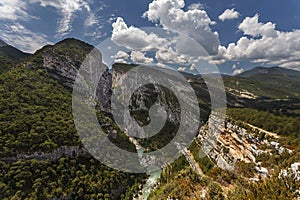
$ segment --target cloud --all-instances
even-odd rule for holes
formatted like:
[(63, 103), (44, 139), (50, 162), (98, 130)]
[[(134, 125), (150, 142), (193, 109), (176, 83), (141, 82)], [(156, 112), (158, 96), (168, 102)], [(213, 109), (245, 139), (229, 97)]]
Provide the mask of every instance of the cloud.
[[(184, 64), (188, 64), (191, 57), (196, 56), (203, 55), (203, 52), (200, 52), (197, 45), (196, 46), (194, 41), (185, 37), (175, 35), (165, 36), (165, 38), (160, 37), (162, 32), (158, 31), (157, 34), (155, 31), (148, 33), (141, 29), (131, 26), (129, 28), (122, 18), (119, 17), (112, 25), (113, 26), (112, 37), (112, 41), (119, 45), (138, 52), (152, 51), (155, 52), (155, 57), (157, 61), (163, 63)], [(143, 56), (140, 53), (139, 56)]]
[(107, 21), (110, 25), (111, 24), (116, 21), (117, 18), (115, 14), (111, 14)]
[(155, 60), (145, 58), (142, 52), (151, 51), (155, 54), (155, 58), (159, 63), (163, 63), (178, 64), (185, 65), (192, 64), (195, 59), (201, 56), (208, 56), (207, 52), (202, 48), (192, 39), (187, 36), (169, 33), (169, 30), (165, 32), (159, 29), (145, 31), (139, 28), (132, 26), (129, 27), (123, 19), (119, 17), (112, 25), (113, 29), (112, 34), (112, 41), (118, 45), (125, 47), (131, 51), (135, 51), (132, 55), (135, 62), (142, 63), (151, 63)]
[(154, 22), (158, 22), (163, 28), (180, 32), (189, 36), (195, 40), (199, 43), (211, 54), (216, 54), (218, 49), (219, 42), (218, 33), (211, 30), (210, 25), (216, 24), (210, 19), (205, 10), (202, 10), (198, 5), (198, 8), (194, 5), (186, 11), (182, 10), (185, 6), (184, 0), (154, 0), (149, 6), (148, 10), (143, 15), (143, 17), (147, 17), (150, 21)]
[(103, 33), (102, 29), (104, 28), (104, 27), (101, 22), (103, 21), (102, 17), (96, 14), (97, 13), (90, 12), (84, 22), (84, 36), (87, 37), (91, 37), (92, 39), (96, 41), (101, 38), (108, 34), (107, 33)]
[(62, 18), (58, 21), (58, 25), (56, 37), (59, 38), (63, 37), (68, 34), (72, 31), (72, 23), (74, 15), (74, 13), (78, 11), (82, 11), (84, 9), (88, 11), (89, 13), (91, 10), (89, 3), (85, 0), (32, 0), (29, 2), (34, 3), (39, 3), (42, 7), (46, 7), (48, 6), (56, 8), (59, 12)]
[(120, 46), (123, 46), (131, 50), (139, 50), (143, 51), (156, 50), (161, 48), (167, 41), (163, 38), (158, 37), (156, 34), (152, 33), (149, 34), (142, 30), (138, 28), (131, 26), (129, 28), (122, 18), (119, 17), (112, 25), (113, 29), (111, 40)]
[(300, 30), (294, 30), (289, 32), (285, 32), (276, 30), (276, 25), (270, 22), (264, 23), (258, 22), (258, 15), (251, 17), (246, 17), (243, 21), (239, 26), (239, 28), (245, 36), (243, 36), (235, 43), (230, 43), (227, 47), (223, 46), (219, 46), (219, 51), (218, 55), (213, 58), (215, 62), (236, 61), (250, 61), (256, 63), (264, 63), (272, 65), (277, 65), (282, 67), (295, 68), (300, 70)]
[(203, 9), (204, 7), (201, 3), (197, 2), (199, 3), (194, 3), (188, 6), (188, 10), (192, 10)]
[[(2, 0), (0, 3), (0, 20), (12, 20), (13, 22), (21, 20), (27, 20), (37, 18), (29, 13), (28, 10), (36, 4), (38, 4), (42, 7), (52, 7), (56, 9), (59, 13), (60, 17), (57, 21), (57, 28), (55, 37), (60, 38), (64, 37), (72, 31), (72, 25), (76, 12), (83, 11), (87, 11), (87, 17), (84, 23), (85, 36), (89, 36), (97, 39), (103, 36), (100, 30), (103, 27), (99, 26), (100, 22), (99, 18), (93, 13), (89, 4), (90, 0), (26, 0), (28, 1), (20, 0)], [(96, 9), (96, 10), (103, 9), (106, 5), (103, 3), (102, 7)], [(92, 31), (90, 27), (94, 27)]]
[(15, 23), (13, 24), (1, 26), (0, 31), (1, 29), (1, 38), (6, 42), (12, 45), (17, 47), (21, 50), (27, 52), (32, 53), (37, 49), (41, 48), (42, 47), (46, 44), (50, 42), (47, 41), (47, 36), (43, 34), (39, 33), (35, 33), (29, 30), (25, 27), (19, 23)]
[(117, 63), (127, 63), (127, 58), (128, 60), (129, 56), (126, 52), (122, 51), (118, 51), (116, 55), (112, 56), (111, 58), (115, 59), (114, 62)]
[(278, 32), (278, 31), (275, 30), (276, 26), (276, 24), (269, 22), (268, 22), (265, 24), (258, 22), (259, 15), (257, 13), (255, 16), (251, 17), (246, 17), (243, 21), (239, 26), (238, 28), (242, 31), (243, 31), (245, 35), (249, 35), (254, 37), (261, 36), (272, 37), (276, 37)]
[(22, 0), (1, 0), (0, 3), (0, 20), (22, 20), (30, 18), (30, 17), (27, 13), (26, 8), (27, 10), (27, 3)]
[[(151, 51), (154, 52), (156, 61), (160, 63), (166, 63), (186, 65), (193, 63), (193, 59), (198, 58), (205, 55), (217, 53), (219, 42), (218, 33), (212, 31), (210, 25), (214, 24), (207, 15), (206, 11), (202, 10), (202, 4), (191, 4), (186, 11), (182, 9), (186, 6), (185, 5), (183, 0), (155, 0), (149, 4), (149, 10), (142, 15), (148, 18), (149, 21), (158, 22), (166, 32), (145, 29), (145, 30), (132, 26), (128, 26), (122, 17), (118, 17), (112, 25), (113, 28), (111, 40), (119, 46), (123, 46), (132, 51), (135, 51), (132, 56), (140, 62), (153, 62), (154, 60), (148, 60), (142, 57), (146, 55), (141, 52)], [(176, 30), (172, 33), (167, 30)], [(199, 42), (204, 48), (199, 47)], [(180, 35), (181, 32), (184, 35)]]
[(192, 71), (196, 69), (196, 65), (194, 64), (191, 65), (189, 70)]
[(238, 75), (244, 72), (244, 69), (242, 68), (240, 69), (235, 69), (232, 74), (232, 75), (236, 76), (234, 75)]
[(157, 51), (155, 57), (158, 62), (166, 63), (177, 64), (188, 64), (188, 57), (185, 55), (177, 53), (171, 48), (165, 50), (163, 49)]
[(158, 67), (165, 68), (169, 68), (169, 66), (165, 64), (161, 63), (156, 63), (157, 68)]
[(240, 14), (239, 12), (234, 10), (234, 8), (230, 9), (226, 9), (218, 18), (222, 21), (233, 19), (239, 18)]
[(186, 67), (180, 67), (176, 70), (181, 71), (185, 71), (186, 69)]
[(100, 22), (99, 21), (95, 15), (94, 13), (91, 13), (85, 21), (84, 24), (85, 27), (88, 27), (96, 25)]
[(116, 55), (111, 58), (125, 59), (125, 60), (129, 58), (129, 56), (126, 52), (122, 51), (118, 51)]
[(131, 54), (131, 60), (136, 63), (143, 64), (148, 64), (153, 63), (154, 59), (153, 58), (149, 58), (145, 56), (145, 53), (138, 51), (132, 51)]

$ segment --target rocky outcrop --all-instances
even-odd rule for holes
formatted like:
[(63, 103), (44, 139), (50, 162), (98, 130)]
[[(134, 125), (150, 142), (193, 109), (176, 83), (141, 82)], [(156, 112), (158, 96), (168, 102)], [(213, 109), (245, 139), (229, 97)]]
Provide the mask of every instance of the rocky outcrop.
[[(72, 90), (75, 79), (82, 64), (83, 60), (74, 60), (74, 59), (64, 55), (57, 56), (55, 53), (52, 54), (48, 52), (43, 54), (43, 66), (53, 78), (59, 81), (63, 85)], [(99, 81), (97, 88), (96, 95), (101, 107), (101, 110), (105, 111), (109, 111), (110, 105), (111, 88), (112, 78), (110, 73), (108, 67), (103, 64), (103, 67), (106, 69), (102, 75)]]
[[(134, 72), (129, 74), (128, 71), (124, 66), (114, 65), (112, 70), (112, 87), (115, 92), (115, 95), (120, 95), (116, 97), (122, 99), (122, 101), (118, 101), (118, 105), (113, 105), (116, 110), (124, 111), (125, 105), (120, 105), (127, 100), (126, 97), (130, 97), (131, 103), (130, 108), (132, 112), (130, 116), (122, 116), (130, 113), (120, 112), (112, 113), (120, 116), (115, 116), (119, 119), (123, 119), (123, 126), (127, 128), (127, 130), (139, 130), (142, 132), (144, 131), (140, 129), (140, 126), (143, 126), (150, 122), (149, 116), (145, 115), (139, 115), (135, 113), (145, 111), (149, 112), (150, 107), (155, 104), (157, 105), (164, 106), (165, 112), (167, 113), (167, 117), (170, 122), (175, 123), (179, 122), (180, 118), (180, 109), (178, 105), (173, 102), (168, 102), (168, 96), (167, 91), (163, 88), (155, 84), (151, 85), (144, 85), (140, 87), (135, 90), (136, 86), (141, 85), (139, 84), (145, 80), (149, 80), (151, 83), (152, 76), (145, 73), (144, 77), (140, 76)], [(162, 118), (161, 121), (167, 120), (160, 116), (155, 116), (157, 117), (150, 120), (158, 119), (155, 124), (160, 124), (159, 119)], [(132, 123), (132, 118), (133, 116), (137, 123)], [(134, 94), (130, 94), (131, 91), (134, 91)], [(145, 137), (147, 135), (141, 135), (141, 137)], [(151, 68), (148, 73), (151, 74)], [(147, 71), (148, 69), (145, 68), (146, 73)], [(154, 79), (153, 82), (157, 82)], [(156, 133), (160, 130), (159, 128)], [(134, 77), (127, 77), (132, 76)]]
[[(242, 161), (246, 163), (255, 163), (257, 164), (256, 171), (264, 176), (268, 176), (268, 171), (266, 168), (258, 167), (259, 163), (256, 163), (256, 159), (257, 156), (264, 153), (269, 154), (271, 150), (276, 150), (279, 155), (286, 151), (291, 154), (293, 152), (288, 149), (281, 146), (278, 142), (272, 141), (278, 138), (272, 134), (268, 134), (268, 139), (259, 139), (258, 136), (253, 133), (248, 131), (244, 128), (234, 124), (228, 121), (225, 122), (224, 126), (221, 125), (217, 126), (214, 124), (222, 124), (218, 122), (219, 118), (214, 115), (211, 115), (208, 122), (205, 126), (201, 127), (198, 137), (201, 141), (202, 149), (209, 157), (215, 161), (218, 166), (224, 169), (230, 170), (234, 169), (235, 165), (238, 161)], [(254, 127), (248, 125), (248, 124), (244, 123), (251, 131)], [(263, 144), (268, 149), (259, 149)]]
[[(110, 110), (110, 99), (111, 93), (112, 77), (107, 66), (102, 63), (102, 57), (101, 53), (92, 46), (88, 44), (78, 40), (70, 38), (71, 39), (66, 39), (54, 45), (48, 45), (39, 50), (23, 62), (19, 64), (33, 70), (42, 69), (40, 68), (46, 69), (50, 76), (56, 80), (61, 84), (67, 88), (72, 91), (74, 82), (82, 65), (86, 59), (90, 56), (91, 52), (96, 52), (96, 56), (97, 64), (101, 64), (100, 68), (105, 70), (104, 71), (97, 84), (96, 92), (96, 96), (100, 106), (101, 110), (109, 112)], [(89, 88), (91, 86), (85, 85)]]

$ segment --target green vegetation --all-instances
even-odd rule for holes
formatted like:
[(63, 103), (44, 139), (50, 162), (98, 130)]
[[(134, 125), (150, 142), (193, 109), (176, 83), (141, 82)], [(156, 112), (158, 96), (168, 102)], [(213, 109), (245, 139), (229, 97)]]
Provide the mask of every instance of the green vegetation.
[(14, 67), (20, 60), (28, 56), (29, 54), (24, 53), (21, 51), (13, 47), (8, 45), (9, 46), (4, 46), (0, 47), (0, 74), (8, 71)]
[[(182, 169), (181, 169), (175, 173), (174, 174), (175, 170), (171, 169), (170, 168), (166, 170), (162, 176), (162, 177), (169, 176), (173, 176), (172, 178), (165, 182), (160, 182), (162, 183), (159, 187), (159, 188), (152, 192), (149, 196), (149, 200), (164, 200), (168, 198), (168, 197), (174, 199), (189, 199), (193, 197), (193, 192), (198, 190), (197, 189), (197, 185), (200, 183), (205, 183), (205, 181), (199, 179), (198, 175), (194, 173), (191, 169), (192, 168), (184, 167), (184, 164)], [(165, 180), (161, 178), (161, 181), (165, 181)], [(170, 169), (171, 171), (168, 170)], [(165, 175), (168, 174), (170, 175)]]
[(229, 192), (228, 197), (229, 200), (245, 200), (252, 199), (250, 200), (272, 199), (289, 200), (293, 199), (297, 199), (295, 192), (293, 192), (292, 188), (299, 188), (300, 186), (300, 181), (296, 182), (292, 178), (288, 178), (280, 179), (276, 177), (275, 178), (271, 178), (267, 180), (256, 183), (250, 183), (250, 184), (239, 187), (238, 187), (233, 191)]
[(26, 68), (17, 68), (0, 76), (0, 146), (1, 157), (8, 157), (20, 153), (27, 153), (39, 151), (46, 152), (50, 151), (64, 145), (80, 145), (79, 139), (76, 132), (71, 113), (71, 94), (62, 86), (50, 78), (48, 74), (43, 70), (32, 71)]
[(0, 54), (0, 74), (3, 73), (4, 73), (10, 70), (15, 64), (15, 62), (7, 57)]
[[(149, 199), (166, 199), (170, 197), (176, 199), (190, 199), (201, 196), (204, 190), (207, 199), (292, 199), (296, 197), (292, 189), (300, 187), (298, 182), (288, 178), (279, 179), (278, 175), (281, 169), (289, 167), (293, 163), (300, 160), (300, 126), (299, 121), (300, 101), (299, 90), (300, 86), (299, 77), (295, 77), (285, 71), (285, 75), (271, 72), (268, 76), (256, 73), (239, 77), (225, 77), (225, 86), (241, 91), (248, 91), (260, 97), (256, 99), (242, 99), (232, 94), (228, 94), (230, 106), (234, 107), (237, 101), (241, 107), (249, 108), (233, 108), (228, 110), (228, 116), (242, 127), (246, 122), (268, 131), (277, 133), (281, 136), (278, 140), (283, 146), (293, 150), (291, 154), (286, 151), (280, 154), (273, 148), (265, 146), (272, 154), (262, 153), (256, 157), (256, 162), (261, 162), (261, 166), (271, 168), (269, 178), (265, 179), (258, 177), (260, 181), (256, 183), (250, 182), (249, 178), (257, 176), (254, 163), (237, 162), (234, 171), (228, 171), (215, 166), (209, 157), (200, 158), (201, 150), (199, 141), (194, 141), (189, 149), (205, 175), (201, 177), (192, 170), (184, 156), (179, 157), (176, 161), (164, 169), (160, 178), (158, 187), (150, 194)], [(67, 39), (57, 44), (46, 46), (33, 55), (29, 56), (9, 46), (4, 49), (0, 49), (0, 158), (6, 158), (15, 156), (19, 154), (31, 154), (41, 152), (51, 152), (63, 146), (83, 146), (77, 134), (72, 116), (72, 98), (70, 88), (65, 87), (52, 77), (44, 68), (44, 58), (50, 55), (56, 62), (70, 64), (78, 68), (88, 53), (92, 50), (93, 46), (74, 39)], [(78, 156), (62, 157), (57, 160), (22, 160), (6, 162), (0, 161), (0, 199), (132, 199), (137, 193), (141, 185), (145, 183), (146, 174), (136, 174), (124, 173), (105, 166), (85, 152)], [(168, 120), (163, 129), (150, 139), (138, 139), (141, 145), (148, 150), (159, 149), (172, 140), (177, 131), (180, 119), (179, 104), (176, 98), (168, 88), (162, 87), (158, 90), (151, 84), (141, 89), (144, 93), (145, 97), (143, 104), (148, 110), (154, 103), (160, 97), (175, 121)], [(99, 104), (96, 113), (100, 124), (110, 140), (119, 147), (135, 153), (135, 147), (118, 127), (109, 113), (101, 112)], [(201, 121), (205, 122), (210, 114), (210, 99), (207, 87), (204, 81), (201, 77), (183, 74), (187, 78), (194, 89), (198, 98), (201, 111)], [(132, 116), (143, 126), (149, 123), (149, 114), (147, 110), (140, 109), (140, 94), (136, 93), (132, 96), (130, 111)], [(115, 64), (114, 69), (123, 72), (133, 69), (135, 65)], [(255, 133), (259, 141), (268, 138), (267, 134)], [(224, 148), (222, 153), (227, 154), (230, 148)], [(116, 152), (112, 152), (108, 157), (112, 158)], [(87, 125), (87, 132), (91, 131)]]
[(139, 65), (131, 64), (120, 63), (116, 63), (112, 65), (112, 69), (115, 70), (119, 72), (126, 72), (130, 70), (135, 69), (133, 68)]
[(219, 187), (221, 186), (215, 183), (212, 183), (209, 185), (208, 192), (209, 199), (214, 200), (224, 200), (225, 198), (223, 194), (223, 191), (221, 187)]
[(12, 163), (8, 163), (0, 162), (0, 187), (1, 191), (0, 195), (0, 199), (108, 199), (132, 199), (132, 194), (137, 193), (138, 187), (143, 181), (146, 175), (124, 173), (108, 168), (89, 156), (72, 158), (62, 158), (56, 162), (42, 161), (33, 160), (27, 161), (20, 161)]
[[(295, 188), (299, 188), (300, 182), (287, 177), (283, 178), (278, 178), (281, 169), (285, 169), (289, 167), (294, 163), (299, 161), (300, 157), (299, 134), (298, 122), (299, 118), (282, 115), (277, 116), (272, 113), (264, 111), (260, 111), (248, 108), (237, 108), (235, 109), (228, 109), (227, 113), (230, 117), (232, 123), (252, 131), (245, 123), (249, 123), (269, 131), (276, 132), (282, 136), (278, 139), (282, 145), (290, 149), (293, 149), (293, 153), (284, 152), (280, 153), (273, 148), (267, 147), (272, 154), (262, 153), (256, 157), (256, 162), (261, 162), (261, 166), (270, 169), (269, 173), (270, 177), (266, 178), (258, 177), (259, 182), (251, 182), (249, 179), (257, 176), (254, 163), (237, 162), (233, 171), (224, 170), (214, 165), (207, 156), (200, 159), (199, 154), (201, 153), (200, 142), (195, 140), (189, 148), (205, 175), (204, 177), (200, 177), (196, 174), (190, 173), (185, 173), (191, 168), (185, 165), (179, 160), (175, 161), (171, 166), (182, 166), (175, 170), (171, 167), (167, 168), (163, 173), (161, 178), (159, 187), (154, 190), (151, 194), (151, 199), (160, 199), (171, 197), (181, 199), (188, 199), (194, 196), (200, 196), (203, 189), (207, 192), (205, 199), (249, 199), (253, 200), (264, 199), (296, 199)], [(262, 140), (270, 136), (257, 132), (252, 133)], [(181, 185), (183, 180), (180, 178), (185, 177), (185, 183), (190, 186)], [(181, 190), (177, 190), (180, 186)]]
[(235, 109), (228, 109), (227, 111), (228, 115), (236, 120), (243, 121), (263, 129), (272, 132), (280, 134), (278, 135), (286, 136), (299, 137), (300, 135), (300, 118), (294, 117), (281, 116), (277, 116), (272, 113), (268, 112), (253, 110), (255, 109), (245, 108), (241, 109), (237, 108)]
[(17, 65), (20, 66), (26, 66), (27, 68), (34, 69), (44, 69), (44, 56), (46, 56), (50, 55), (57, 59), (57, 61), (64, 63), (70, 63), (79, 68), (81, 64), (81, 62), (85, 59), (87, 54), (91, 52), (94, 48), (93, 46), (78, 40), (72, 38), (68, 38), (54, 45), (47, 45), (42, 48), (32, 55), (31, 55), (24, 59)]
[(269, 74), (260, 74), (255, 76), (249, 77), (225, 77), (223, 78), (225, 86), (234, 89), (241, 91), (245, 90), (254, 94), (260, 97), (266, 97), (276, 99), (300, 99), (300, 90), (299, 92), (300, 84), (300, 77), (295, 77), (285, 76), (274, 74), (275, 75)]
[[(53, 46), (47, 46), (25, 59), (14, 68), (0, 75), (0, 158), (6, 158), (13, 157), (19, 154), (31, 154), (52, 152), (63, 146), (83, 146), (77, 134), (72, 115), (72, 100), (71, 91), (52, 78), (48, 72), (43, 68), (43, 55), (53, 54), (63, 62), (70, 62), (77, 66), (92, 49), (92, 45), (85, 45), (81, 42), (73, 39), (68, 39)], [(115, 199), (132, 199), (132, 195), (137, 193), (138, 188), (146, 178), (146, 174), (137, 174), (123, 173), (103, 165), (87, 154), (72, 158), (64, 157), (57, 160), (22, 160), (7, 162), (0, 162), (0, 186), (1, 190), (0, 199)], [(134, 146), (114, 122), (110, 115), (101, 112), (97, 106), (97, 117), (108, 137), (113, 143), (121, 148), (131, 151), (136, 151)]]
[(200, 154), (204, 154), (204, 153), (201, 148), (198, 144), (199, 142), (197, 138), (196, 140), (194, 140), (192, 144), (191, 144), (189, 148), (193, 155), (195, 160), (199, 165), (204, 174), (206, 174), (210, 172), (213, 168), (214, 167), (214, 163), (206, 156), (203, 158), (201, 158)]

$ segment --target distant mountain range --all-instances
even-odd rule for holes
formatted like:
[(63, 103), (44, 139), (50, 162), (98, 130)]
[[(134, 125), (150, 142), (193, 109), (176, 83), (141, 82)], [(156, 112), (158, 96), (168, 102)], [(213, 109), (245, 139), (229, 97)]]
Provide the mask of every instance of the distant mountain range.
[(224, 78), (226, 85), (240, 90), (246, 90), (259, 96), (272, 98), (279, 99), (287, 99), (291, 98), (298, 99), (300, 98), (300, 71), (293, 70), (279, 67), (272, 67), (268, 68), (264, 67), (256, 67), (237, 76), (229, 78)]
[(300, 77), (300, 71), (293, 70), (276, 66), (274, 67), (260, 67), (260, 66), (244, 72), (236, 76), (243, 77), (251, 77), (263, 75), (277, 75), (287, 77), (287, 76), (292, 77)]

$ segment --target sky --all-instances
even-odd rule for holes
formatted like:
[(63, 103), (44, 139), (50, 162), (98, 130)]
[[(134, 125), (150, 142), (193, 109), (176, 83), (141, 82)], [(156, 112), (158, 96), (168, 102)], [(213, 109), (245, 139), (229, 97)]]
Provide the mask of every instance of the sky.
[(0, 0), (0, 38), (7, 43), (16, 47), (23, 51), (32, 53), (47, 44), (53, 44), (65, 38), (73, 37), (87, 42), (96, 46), (108, 38), (118, 45), (126, 46), (131, 52), (119, 50), (113, 58), (121, 62), (133, 62), (150, 64), (154, 62), (159, 63), (163, 67), (165, 63), (175, 63), (180, 71), (194, 72), (195, 55), (190, 52), (198, 52), (195, 45), (182, 45), (182, 38), (166, 39), (163, 33), (150, 33), (140, 28), (145, 27), (154, 27), (166, 30), (173, 30), (187, 36), (204, 48), (207, 54), (201, 57), (209, 63), (217, 66), (221, 73), (235, 75), (257, 66), (277, 66), (300, 70), (300, 0), (250, 0), (146, 0), (11, 0)]

